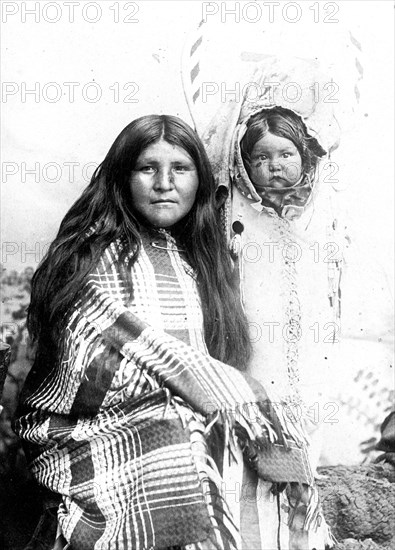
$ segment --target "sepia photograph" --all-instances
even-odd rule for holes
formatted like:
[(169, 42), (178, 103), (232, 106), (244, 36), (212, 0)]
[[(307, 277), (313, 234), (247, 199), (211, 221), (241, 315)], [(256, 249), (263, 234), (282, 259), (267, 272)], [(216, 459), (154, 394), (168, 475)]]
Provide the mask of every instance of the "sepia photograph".
[(0, 533), (0, 548), (11, 550), (391, 550), (395, 542), (394, 197), (394, 3), (390, 0), (285, 1), (115, 0), (1, 0), (1, 88)]

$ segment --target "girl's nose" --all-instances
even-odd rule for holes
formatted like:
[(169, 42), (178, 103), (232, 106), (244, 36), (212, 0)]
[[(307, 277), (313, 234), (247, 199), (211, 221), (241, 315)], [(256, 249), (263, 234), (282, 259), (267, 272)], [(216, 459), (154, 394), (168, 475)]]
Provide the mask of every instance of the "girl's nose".
[(160, 170), (157, 175), (157, 177), (155, 183), (156, 188), (164, 191), (170, 189), (174, 188), (174, 183), (173, 174), (171, 170)]

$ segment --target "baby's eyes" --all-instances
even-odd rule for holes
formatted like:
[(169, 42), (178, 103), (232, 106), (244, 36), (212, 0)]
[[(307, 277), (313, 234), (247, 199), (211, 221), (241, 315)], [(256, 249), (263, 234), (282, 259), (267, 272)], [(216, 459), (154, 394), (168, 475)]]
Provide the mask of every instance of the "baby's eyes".
[[(264, 161), (269, 160), (269, 159), (268, 155), (264, 154), (260, 154), (255, 157), (256, 162), (257, 161)], [(281, 158), (287, 159), (292, 157), (294, 153), (290, 152), (284, 152), (281, 154)]]

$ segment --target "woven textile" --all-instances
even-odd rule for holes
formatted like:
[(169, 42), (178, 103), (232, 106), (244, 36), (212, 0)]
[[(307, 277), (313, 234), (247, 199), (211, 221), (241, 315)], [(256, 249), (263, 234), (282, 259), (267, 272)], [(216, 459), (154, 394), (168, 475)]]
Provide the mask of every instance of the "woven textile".
[(63, 535), (78, 550), (97, 549), (163, 548), (198, 544), (202, 548), (240, 548), (240, 520), (231, 515), (221, 474), (234, 459), (241, 456), (240, 445), (252, 464), (259, 463), (259, 477), (271, 481), (271, 473), (258, 458), (261, 450), (268, 456), (280, 448), (288, 448), (283, 461), (278, 461), (275, 480), (313, 485), (311, 471), (299, 469), (300, 456), (308, 465), (303, 440), (293, 437), (285, 422), (274, 412), (263, 388), (251, 378), (209, 356), (203, 339), (202, 315), (193, 272), (168, 233), (143, 234), (141, 253), (132, 268), (133, 298), (117, 267), (117, 249), (115, 245), (107, 249), (97, 267), (89, 276), (83, 295), (70, 315), (64, 337), (62, 356), (43, 381), (37, 364), (28, 379), (24, 414), (16, 423), (17, 432), (29, 445), (32, 471), (39, 482), (62, 497), (58, 518)]

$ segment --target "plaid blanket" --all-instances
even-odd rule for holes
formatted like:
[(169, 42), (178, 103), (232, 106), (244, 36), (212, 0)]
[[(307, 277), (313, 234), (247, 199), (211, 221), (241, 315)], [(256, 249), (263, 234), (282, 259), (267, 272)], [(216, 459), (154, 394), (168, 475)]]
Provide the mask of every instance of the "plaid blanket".
[[(143, 233), (141, 253), (132, 268), (133, 297), (117, 265), (117, 243), (109, 247), (88, 279), (83, 294), (70, 315), (62, 344), (63, 354), (45, 377), (36, 364), (28, 380), (24, 414), (16, 421), (16, 430), (28, 444), (32, 471), (39, 483), (62, 497), (58, 518), (62, 532), (73, 548), (80, 550), (97, 549), (163, 548), (199, 544), (201, 548), (240, 548), (239, 526), (228, 507), (221, 471), (244, 450), (245, 458), (263, 480), (285, 483), (296, 482), (310, 488), (313, 484), (302, 433), (281, 414), (281, 407), (270, 403), (264, 390), (254, 379), (209, 356), (203, 340), (202, 315), (193, 272), (178, 249), (172, 236), (168, 232)], [(311, 491), (307, 526), (320, 521), (319, 509)]]

